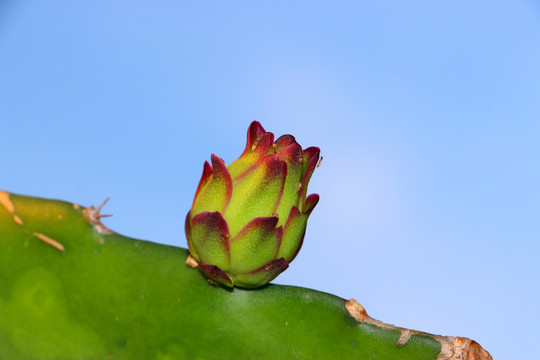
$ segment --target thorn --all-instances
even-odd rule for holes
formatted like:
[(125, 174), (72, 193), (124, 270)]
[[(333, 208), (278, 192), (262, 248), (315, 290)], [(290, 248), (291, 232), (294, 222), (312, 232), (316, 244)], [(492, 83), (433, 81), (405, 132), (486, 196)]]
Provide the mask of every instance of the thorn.
[(347, 301), (346, 300), (345, 305), (346, 309), (351, 316), (359, 323), (363, 322), (367, 322), (370, 318), (366, 311), (364, 307), (354, 299), (351, 299)]
[(98, 215), (101, 210), (106, 204), (109, 200), (111, 198), (107, 197), (96, 209), (96, 212)]
[(36, 237), (47, 244), (52, 246), (58, 250), (63, 252), (65, 249), (63, 245), (57, 241), (41, 233), (34, 232), (33, 235), (34, 236)]
[(15, 215), (13, 215), (13, 219), (15, 222), (16, 223), (19, 225), (23, 225), (23, 221), (22, 220), (19, 216)]
[(323, 160), (323, 156), (321, 156), (318, 162), (316, 167), (318, 167), (316, 168), (320, 167)]
[(408, 329), (403, 329), (402, 328), (401, 333), (396, 345), (398, 347), (400, 347), (407, 343), (407, 342), (410, 338), (412, 334), (412, 331)]
[(111, 234), (113, 232), (103, 225), (100, 221), (101, 218), (106, 217), (113, 216), (111, 215), (104, 215), (98, 214), (101, 210), (109, 200), (108, 196), (96, 209), (93, 205), (83, 210), (84, 215), (89, 222), (89, 223), (93, 225), (99, 233), (107, 234)]
[(192, 267), (193, 268), (197, 268), (198, 266), (198, 265), (197, 261), (193, 258), (191, 254), (189, 254), (186, 260), (186, 264)]
[(14, 213), (15, 210), (13, 204), (10, 199), (10, 195), (6, 192), (2, 191), (0, 191), (0, 204), (2, 204), (10, 213)]

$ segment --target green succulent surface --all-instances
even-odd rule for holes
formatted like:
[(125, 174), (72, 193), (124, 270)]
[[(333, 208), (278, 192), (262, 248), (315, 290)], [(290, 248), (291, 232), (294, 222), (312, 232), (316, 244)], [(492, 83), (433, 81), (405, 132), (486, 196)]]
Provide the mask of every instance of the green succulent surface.
[(403, 332), (399, 328), (356, 320), (345, 307), (345, 300), (329, 294), (297, 287), (270, 285), (257, 290), (229, 289), (211, 284), (200, 272), (186, 265), (188, 250), (125, 237), (100, 226), (96, 213), (72, 203), (21, 196), (0, 192), (0, 359), (111, 359), (274, 359), (395, 359), (436, 360), (443, 346), (436, 336), (414, 332), (401, 347), (396, 345)]

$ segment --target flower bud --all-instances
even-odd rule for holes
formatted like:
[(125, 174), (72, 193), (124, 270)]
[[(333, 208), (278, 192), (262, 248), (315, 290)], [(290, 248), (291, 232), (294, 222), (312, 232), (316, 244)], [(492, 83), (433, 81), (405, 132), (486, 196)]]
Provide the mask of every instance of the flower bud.
[(230, 287), (235, 286), (254, 288), (267, 284), (287, 268), (301, 248), (308, 218), (319, 200), (318, 194), (307, 195), (308, 184), (319, 159), (320, 148), (312, 147), (303, 150), (292, 135), (283, 135), (274, 142), (274, 135), (264, 130), (260, 123), (255, 121), (249, 126), (246, 148), (240, 157), (228, 166), (217, 156), (212, 153), (211, 164), (205, 162), (202, 176), (197, 189), (191, 209), (186, 217), (186, 235), (190, 252), (202, 272), (212, 280)]

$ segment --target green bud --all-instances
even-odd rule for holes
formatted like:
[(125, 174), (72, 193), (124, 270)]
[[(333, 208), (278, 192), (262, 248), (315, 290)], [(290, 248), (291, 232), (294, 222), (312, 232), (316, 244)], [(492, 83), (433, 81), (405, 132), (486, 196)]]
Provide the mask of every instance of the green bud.
[(319, 200), (318, 194), (307, 195), (308, 183), (319, 159), (320, 148), (312, 147), (303, 150), (292, 135), (283, 135), (274, 142), (274, 135), (264, 130), (260, 123), (255, 121), (249, 126), (246, 147), (242, 155), (227, 167), (222, 159), (212, 153), (211, 164), (205, 162), (201, 179), (191, 208), (186, 219), (186, 234), (191, 255), (202, 272), (212, 280), (230, 287), (235, 286), (254, 288), (267, 284), (287, 268), (301, 248), (308, 218)]

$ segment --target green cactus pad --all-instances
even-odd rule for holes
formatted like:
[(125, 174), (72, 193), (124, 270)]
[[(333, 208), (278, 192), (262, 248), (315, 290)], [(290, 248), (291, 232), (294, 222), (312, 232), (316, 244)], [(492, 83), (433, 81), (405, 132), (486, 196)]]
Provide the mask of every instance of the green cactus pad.
[(109, 230), (100, 223), (97, 209), (83, 207), (66, 202), (19, 196), (0, 191), (0, 359), (109, 359), (113, 360), (130, 359), (382, 359), (436, 360), (459, 349), (473, 349), (485, 359), (490, 358), (479, 345), (468, 339), (440, 337), (385, 325), (370, 318), (358, 303), (317, 291), (295, 287), (271, 285), (257, 290), (230, 289), (210, 284), (200, 272), (186, 265), (188, 250), (124, 237)]

